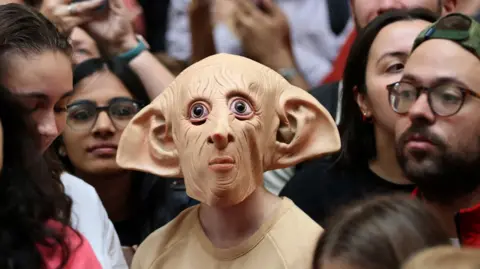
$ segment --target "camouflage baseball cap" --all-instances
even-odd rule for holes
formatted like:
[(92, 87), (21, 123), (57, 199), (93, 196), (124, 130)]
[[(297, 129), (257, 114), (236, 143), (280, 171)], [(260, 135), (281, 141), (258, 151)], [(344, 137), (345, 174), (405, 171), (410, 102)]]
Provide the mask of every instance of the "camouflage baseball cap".
[(421, 32), (417, 37), (413, 46), (412, 51), (416, 49), (419, 45), (428, 40), (433, 39), (444, 39), (453, 41), (460, 45), (474, 54), (480, 59), (480, 24), (478, 23), (472, 18), (466, 15), (459, 13), (453, 13), (439, 19), (439, 20)]

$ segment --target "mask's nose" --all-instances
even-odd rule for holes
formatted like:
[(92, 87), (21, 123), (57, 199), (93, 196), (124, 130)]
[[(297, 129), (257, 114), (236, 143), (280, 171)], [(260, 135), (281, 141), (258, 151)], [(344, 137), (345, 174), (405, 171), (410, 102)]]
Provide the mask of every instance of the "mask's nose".
[(216, 119), (216, 124), (215, 128), (211, 134), (209, 138), (209, 142), (214, 144), (217, 149), (221, 150), (226, 148), (230, 142), (233, 142), (233, 137), (232, 132), (229, 120), (227, 115), (224, 116), (220, 116), (220, 117)]

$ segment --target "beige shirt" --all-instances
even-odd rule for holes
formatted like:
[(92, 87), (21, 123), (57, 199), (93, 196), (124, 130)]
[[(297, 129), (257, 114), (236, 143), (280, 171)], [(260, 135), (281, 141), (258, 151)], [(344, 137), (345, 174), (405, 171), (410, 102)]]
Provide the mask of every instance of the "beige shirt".
[(322, 231), (321, 227), (317, 224), (287, 198), (283, 198), (281, 206), (275, 211), (271, 219), (264, 223), (255, 234), (238, 246), (227, 249), (221, 249), (215, 248), (205, 234), (198, 218), (198, 205), (185, 210), (175, 219), (149, 236), (141, 245), (135, 255), (132, 266), (133, 269), (195, 269), (199, 268), (218, 269), (256, 269), (260, 268), (277, 269), (306, 269), (311, 267), (314, 249), (318, 238)]

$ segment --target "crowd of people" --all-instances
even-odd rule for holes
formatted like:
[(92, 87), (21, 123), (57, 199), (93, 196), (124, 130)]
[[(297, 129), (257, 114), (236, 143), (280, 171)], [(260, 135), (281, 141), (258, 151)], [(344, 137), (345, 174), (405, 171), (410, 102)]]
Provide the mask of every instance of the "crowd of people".
[(0, 0), (0, 268), (22, 269), (41, 268), (104, 268), (121, 269), (194, 268), (357, 269), (480, 268), (480, 119), (480, 105), (480, 19), (480, 0), (49, 0)]

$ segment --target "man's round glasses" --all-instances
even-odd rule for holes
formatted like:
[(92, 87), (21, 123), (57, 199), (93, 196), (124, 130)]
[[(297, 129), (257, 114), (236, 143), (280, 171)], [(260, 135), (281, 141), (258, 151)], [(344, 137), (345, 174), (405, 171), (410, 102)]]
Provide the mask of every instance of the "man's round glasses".
[(99, 113), (105, 111), (113, 124), (117, 130), (123, 130), (129, 122), (142, 107), (140, 102), (127, 98), (113, 98), (107, 106), (97, 106), (93, 101), (84, 100), (73, 103), (67, 106), (67, 125), (72, 129), (76, 131), (84, 131), (91, 130), (97, 121)]
[(417, 87), (408, 82), (397, 82), (386, 86), (389, 93), (389, 102), (392, 108), (397, 114), (406, 114), (422, 93), (426, 92), (429, 105), (434, 114), (441, 116), (451, 116), (457, 113), (461, 108), (465, 102), (466, 96), (470, 95), (480, 99), (478, 94), (468, 89), (462, 88), (453, 83), (447, 83), (431, 88), (421, 87)]

